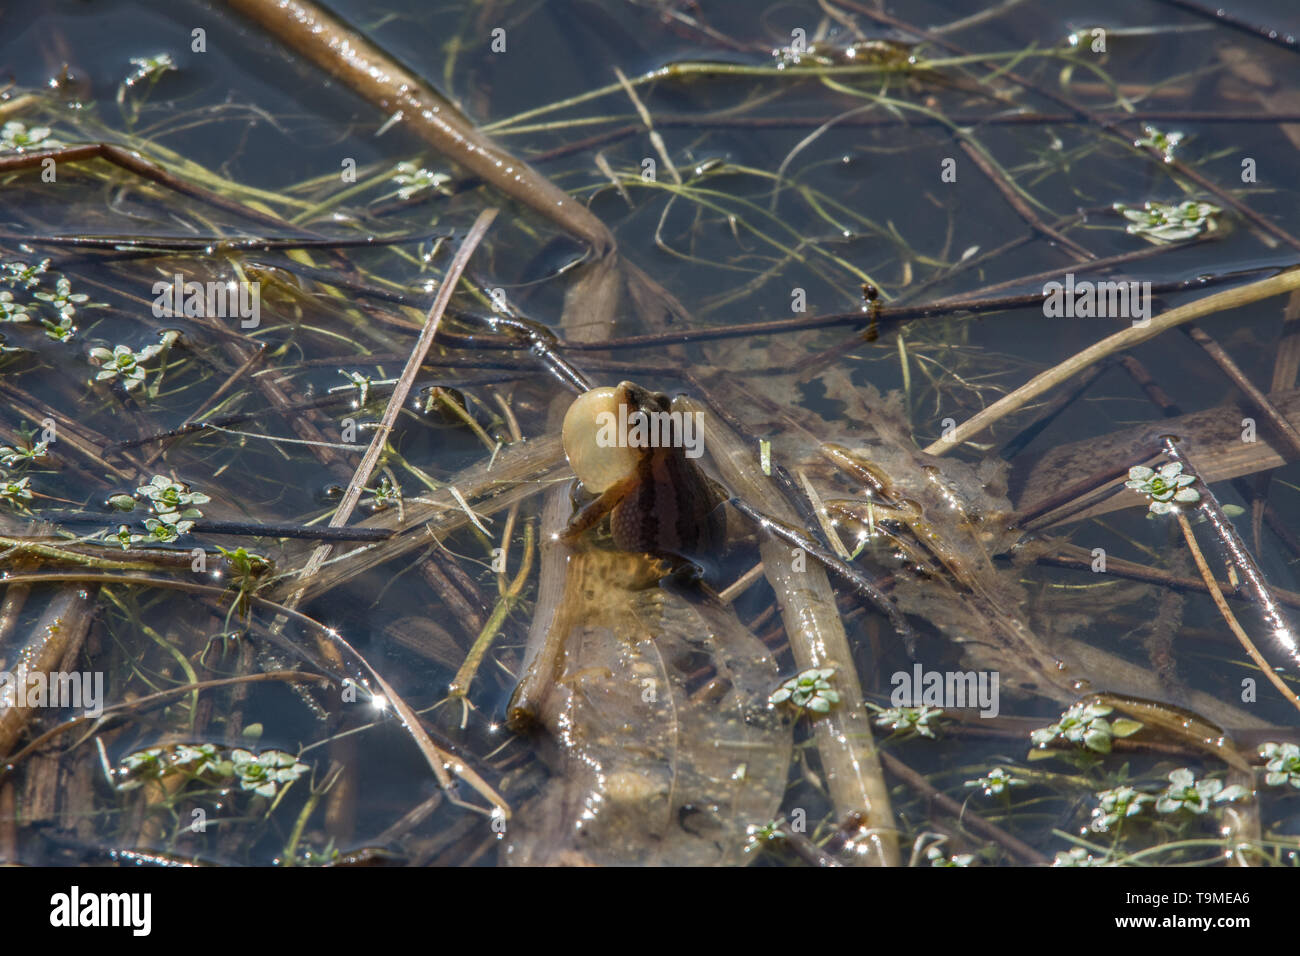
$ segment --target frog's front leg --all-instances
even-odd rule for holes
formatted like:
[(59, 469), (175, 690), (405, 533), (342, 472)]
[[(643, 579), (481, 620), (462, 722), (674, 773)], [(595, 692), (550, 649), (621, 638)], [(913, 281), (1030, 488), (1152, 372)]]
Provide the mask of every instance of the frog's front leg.
[(600, 493), (594, 500), (582, 506), (569, 522), (562, 536), (566, 539), (572, 539), (593, 528), (607, 515), (611, 513), (636, 487), (641, 477), (635, 472), (620, 479)]

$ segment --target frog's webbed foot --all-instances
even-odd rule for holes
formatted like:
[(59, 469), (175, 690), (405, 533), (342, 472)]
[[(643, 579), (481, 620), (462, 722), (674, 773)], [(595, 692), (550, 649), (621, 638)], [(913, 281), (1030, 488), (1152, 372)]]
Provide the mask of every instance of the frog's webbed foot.
[(707, 569), (692, 559), (680, 555), (661, 553), (649, 555), (658, 562), (658, 587), (676, 591), (686, 594), (699, 594), (705, 582)]

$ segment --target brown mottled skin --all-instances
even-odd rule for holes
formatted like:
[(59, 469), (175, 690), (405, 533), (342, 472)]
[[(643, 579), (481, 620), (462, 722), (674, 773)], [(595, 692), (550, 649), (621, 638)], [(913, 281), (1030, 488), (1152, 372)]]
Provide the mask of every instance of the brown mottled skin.
[(724, 545), (725, 521), (716, 494), (700, 469), (676, 448), (651, 450), (638, 465), (639, 480), (634, 489), (612, 510), (611, 527), (615, 545), (621, 550), (695, 559), (718, 553)]
[[(720, 553), (724, 547), (726, 528), (721, 498), (714, 485), (698, 465), (684, 454), (680, 437), (674, 435), (673, 447), (645, 449), (637, 468), (635, 483), (611, 510), (611, 530), (615, 546), (620, 550), (700, 563)], [(630, 409), (669, 412), (672, 404), (667, 396), (624, 381), (620, 386), (626, 392)]]

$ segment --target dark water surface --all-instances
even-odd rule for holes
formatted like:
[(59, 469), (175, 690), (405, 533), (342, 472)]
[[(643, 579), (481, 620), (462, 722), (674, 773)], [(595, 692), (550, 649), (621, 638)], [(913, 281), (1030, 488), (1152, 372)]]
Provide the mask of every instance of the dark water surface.
[[(1172, 157), (1291, 237), (1300, 234), (1300, 58), (1291, 50), (1155, 1), (1023, 2), (951, 30), (986, 4), (915, 2), (890, 12), (934, 36), (925, 41), (844, 5), (837, 20), (813, 2), (563, 2), (338, 3), (335, 12), (437, 88), (502, 145), (584, 203), (613, 231), (622, 253), (684, 304), (692, 327), (723, 327), (862, 311), (864, 282), (886, 307), (974, 293), (1002, 282), (1150, 249), (1112, 274), (1135, 282), (1208, 284), (1156, 297), (1156, 312), (1294, 265), (1300, 247), (1252, 222), (1190, 176), (1107, 133), (1098, 122), (1182, 134)], [(280, 227), (251, 222), (98, 161), (59, 165), (54, 184), (33, 170), (0, 170), (0, 263), (54, 258), (42, 286), (6, 288), (36, 311), (56, 272), (104, 308), (78, 307), (75, 336), (61, 343), (33, 323), (0, 323), (0, 445), (51, 415), (64, 432), (49, 457), (0, 471), (0, 483), (28, 477), (36, 499), (0, 503), (3, 535), (100, 535), (124, 523), (143, 534), (146, 500), (125, 516), (104, 501), (166, 474), (209, 496), (206, 520), (323, 526), (358, 462), (450, 254), (429, 238), (454, 228), (458, 240), (485, 204), (503, 210), (469, 274), (557, 333), (580, 242), (466, 175), (401, 126), (218, 3), (0, 4), (0, 121), (47, 127), (63, 143), (112, 142), (142, 152), (177, 176), (285, 220)], [(188, 694), (106, 725), (93, 741), (64, 735), (0, 780), (0, 851), (27, 862), (103, 862), (103, 850), (140, 849), (236, 865), (377, 847), (400, 861), (454, 865), (495, 863), (499, 838), (488, 819), (443, 801), (427, 764), (390, 712), (343, 706), (323, 691), (310, 707), (280, 680)], [(781, 431), (806, 445), (807, 411), (841, 444), (862, 433), (891, 390), (919, 447), (1039, 373), (1128, 324), (1127, 318), (1052, 318), (1035, 306), (974, 316), (961, 310), (854, 338), (854, 325), (568, 355), (603, 385), (629, 378), (669, 393), (730, 380), (767, 403), (729, 408), (761, 437)], [(506, 515), (499, 511), (485, 534), (463, 528), (353, 577), (300, 610), (341, 634), (425, 720), (431, 736), (521, 808), (546, 786), (540, 745), (503, 727), (537, 599), (536, 560), (464, 700), (447, 698), (448, 685), (500, 597), (493, 559)], [(1214, 814), (1145, 812), (1120, 835), (1086, 830), (1098, 793), (1126, 781), (1156, 797), (1179, 767), (1231, 783), (1223, 763), (1169, 737), (1112, 754), (1029, 761), (1029, 731), (1058, 719), (1062, 700), (1013, 692), (1007, 679), (997, 727), (966, 718), (939, 740), (891, 738), (884, 749), (1051, 860), (1082, 834), (1095, 857), (1150, 863), (1212, 863), (1225, 856)], [(1024, 591), (1021, 613), (1038, 631), (1101, 648), (1159, 676), (1162, 700), (1189, 707), (1195, 690), (1251, 716), (1240, 750), (1293, 739), (1298, 714), (1251, 664), (1206, 595), (1038, 564), (1036, 544), (997, 571)], [(232, 598), (95, 579), (83, 644), (60, 669), (104, 672), (108, 706), (188, 683), (293, 666), (292, 643), (324, 655), (315, 624), (254, 607), (251, 639), (207, 643), (242, 630)], [(405, 496), (415, 499), (480, 461), (510, 433), (495, 395), (507, 400), (530, 440), (543, 435), (558, 387), (526, 352), (467, 348), (420, 374), (385, 461)], [(1052, 450), (1091, 439), (1052, 480), (1064, 491), (1104, 465), (1105, 436), (1165, 416), (1118, 362), (1030, 438), (1032, 410), (1003, 421), (950, 456), (973, 464), (1013, 447), (1011, 507)], [(202, 743), (294, 754), (310, 768), (275, 804), (214, 771), (172, 788), (114, 789), (101, 769), (150, 748)], [(1300, 471), (1281, 443), (1285, 466), (1214, 486), (1272, 584), (1294, 591)], [(1133, 498), (1126, 507), (1042, 532), (1186, 579), (1197, 575), (1173, 520), (1151, 519)], [(304, 229), (319, 237), (412, 236), (394, 248), (127, 255), (40, 243), (37, 236), (288, 237)], [(1277, 296), (1200, 322), (1256, 386), (1294, 397), (1295, 374), (1275, 371), (1296, 302)], [(1201, 347), (1176, 330), (1129, 350), (1183, 416), (1239, 400), (1235, 388)], [(176, 273), (223, 282), (261, 279), (260, 327), (156, 315), (153, 282)], [(834, 853), (842, 842), (808, 720), (800, 720), (780, 816), (802, 813), (812, 838)], [(982, 865), (1024, 861), (986, 835), (929, 813), (922, 794), (888, 775), (904, 860), (924, 832), (950, 836), (944, 854), (973, 854)], [(883, 616), (865, 603), (846, 622), (866, 699), (887, 708), (892, 674), (913, 664)], [(1214, 202), (1214, 227), (1177, 249), (1159, 249), (1128, 231), (1113, 203)], [(0, 618), (0, 666), (14, 667), (68, 584), (8, 585)], [(151, 346), (167, 328), (182, 333), (159, 385), (157, 357), (141, 390), (91, 383), (90, 349)], [(1268, 787), (1258, 766), (1254, 861), (1289, 863), (1296, 839), (1294, 788)], [(202, 525), (167, 548), (181, 554), (242, 546), (275, 560), (277, 574), (301, 567), (311, 551), (298, 540), (206, 532)], [(735, 602), (786, 678), (798, 671), (763, 582)], [(912, 613), (926, 669), (958, 667), (943, 621)], [(451, 177), (447, 190), (400, 202), (392, 167), (404, 160)], [(1300, 34), (1292, 3), (1243, 0), (1231, 10), (1240, 20)], [(304, 406), (347, 383), (340, 369), (370, 376), (375, 392), (365, 409)], [(103, 454), (105, 447), (241, 411), (225, 428)], [(683, 182), (675, 183), (626, 93), (616, 88), (616, 69), (630, 78)], [(410, 309), (318, 283), (317, 269), (410, 297)], [(929, 71), (848, 72), (866, 57), (911, 55), (942, 64)], [(720, 563), (724, 586), (759, 560), (748, 529)], [(457, 389), (476, 427), (422, 405), (434, 385)], [(133, 58), (166, 53), (176, 68), (122, 91)], [(1287, 664), (1248, 602), (1233, 605), (1271, 664)], [(999, 797), (966, 785), (1000, 766), (1024, 781)], [(512, 535), (508, 585), (541, 497), (524, 503)], [(861, 562), (872, 577), (908, 574), (882, 544)], [(644, 73), (681, 63), (717, 63), (718, 71), (639, 82)], [(16, 739), (10, 755), (74, 712), (44, 712)], [(5, 573), (77, 569), (3, 552)], [(610, 335), (652, 332), (626, 307)], [(213, 585), (225, 577), (157, 568), (151, 574)], [(1247, 494), (1273, 509), (1256, 541)], [(122, 561), (133, 555), (102, 539), (84, 552)], [(1204, 527), (1197, 535), (1220, 579), (1229, 577)], [(458, 308), (487, 317), (489, 301), (461, 294)], [(1042, 276), (988, 294), (1042, 292)], [(1107, 30), (1105, 53), (1089, 51), (1093, 27)], [(194, 809), (222, 826), (190, 830)], [(318, 804), (308, 790), (342, 773)], [(429, 814), (390, 829), (425, 800)], [(797, 31), (815, 47), (792, 60)], [(361, 189), (339, 177), (351, 160)], [(1054, 224), (1074, 248), (1037, 229)]]

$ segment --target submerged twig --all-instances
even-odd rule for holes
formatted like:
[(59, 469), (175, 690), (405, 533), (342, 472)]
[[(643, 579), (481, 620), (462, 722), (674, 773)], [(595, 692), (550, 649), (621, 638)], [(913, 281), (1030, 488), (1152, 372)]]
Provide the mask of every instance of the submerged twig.
[(1214, 604), (1247, 653), (1267, 678), (1296, 709), (1300, 711), (1300, 700), (1266, 661), (1235, 617), (1197, 544), (1190, 524), (1185, 515), (1180, 512), (1177, 516), (1185, 540)]
[(1251, 36), (1277, 45), (1294, 53), (1300, 51), (1300, 47), (1296, 35), (1262, 24), (1249, 21), (1227, 10), (1221, 6), (1210, 6), (1191, 0), (1159, 0), (1159, 1), (1245, 33)]
[(1249, 403), (1264, 419), (1294, 458), (1300, 458), (1300, 433), (1278, 410), (1272, 401), (1256, 386), (1249, 379), (1218, 342), (1198, 327), (1190, 325), (1183, 327), (1183, 331), (1207, 353), (1245, 397)]
[[(76, 659), (90, 626), (96, 589), (64, 588), (58, 592), (33, 626), (31, 639), (18, 655), (19, 664), (13, 673), (14, 686), (25, 695), (29, 677), (37, 674), (42, 681), (48, 681), (49, 672), (56, 671), (65, 660)], [(0, 706), (0, 759), (8, 756), (28, 723), (38, 713), (35, 708), (23, 705), (13, 706)]]
[(254, 208), (237, 202), (212, 191), (183, 180), (136, 153), (110, 143), (95, 143), (50, 150), (33, 151), (0, 157), (0, 172), (41, 167), (48, 160), (58, 163), (82, 162), (90, 159), (101, 158), (121, 168), (180, 193), (263, 225), (278, 229), (285, 227), (285, 221)]
[(994, 823), (977, 814), (965, 812), (963, 805), (929, 783), (925, 776), (915, 771), (896, 756), (887, 752), (880, 755), (887, 770), (913, 787), (962, 825), (986, 838), (992, 839), (1022, 863), (1033, 865), (1047, 865), (1050, 861), (1042, 854)]
[[(338, 677), (339, 670), (318, 659), (302, 646), (285, 638), (270, 626), (259, 631), (293, 653), (307, 659), (330, 675), (368, 690), (372, 680), (381, 693), (372, 698), (377, 706), (393, 708), (407, 733), (425, 758), (450, 801), (461, 807), (485, 814), (509, 816), (509, 806), (477, 772), (454, 754), (435, 743), (424, 728), (415, 712), (338, 631), (291, 607), (250, 593), (246, 598), (250, 603), (266, 608), (286, 620), (294, 620), (308, 627), (332, 649), (336, 658), (355, 676)], [(97, 583), (118, 584), (127, 583), (142, 587), (157, 587), (222, 598), (226, 592), (220, 588), (176, 579), (95, 572), (76, 573), (11, 574), (8, 579), (11, 584), (68, 582), (78, 584)], [(490, 811), (462, 800), (458, 794), (453, 774), (466, 782), (493, 807)]]
[(175, 697), (200, 691), (259, 682), (276, 681), (299, 683), (310, 681), (329, 683), (333, 678), (303, 671), (287, 670), (276, 670), (225, 678), (212, 679), (179, 685), (113, 705), (106, 706), (98, 716), (81, 715), (70, 719), (46, 731), (8, 758), (4, 767), (0, 767), (0, 780), (28, 756), (54, 739), (88, 723), (100, 724), (120, 714), (145, 710), (153, 706), (165, 703)]
[(1200, 494), (1198, 507), (1213, 528), (1225, 559), (1237, 568), (1259, 607), (1264, 620), (1277, 644), (1282, 647), (1293, 665), (1300, 665), (1300, 651), (1295, 633), (1275, 599), (1257, 564), (1242, 539), (1224, 513), (1217, 499), (1179, 448), (1176, 439), (1167, 436), (1162, 442), (1164, 452), (1173, 461), (1181, 463), (1185, 473), (1198, 478), (1197, 490)]
[(373, 43), (310, 0), (227, 0), (228, 5), (370, 101), (387, 117), (397, 116), (409, 130), (470, 172), (589, 242), (600, 256), (614, 244), (606, 227), (588, 210), (516, 158), (503, 151), (424, 81), (404, 68)]
[(1086, 260), (1096, 260), (1096, 255), (1043, 221), (1015, 189), (1006, 176), (991, 160), (976, 143), (964, 135), (958, 138), (958, 144), (976, 166), (993, 184), (1012, 208), (1034, 229), (1053, 243)]
[[(329, 523), (330, 528), (345, 525), (359, 500), (382, 453), (394, 423), (404, 404), (412, 383), (432, 343), (443, 314), (470, 258), (497, 214), (496, 209), (487, 209), (479, 214), (447, 271), (420, 335), (390, 397), (381, 422), (339, 505)], [(326, 545), (316, 550), (300, 575), (300, 579), (307, 580), (320, 568), (331, 549)]]
[(519, 601), (524, 586), (531, 572), (534, 550), (534, 525), (531, 520), (525, 523), (525, 538), (520, 568), (506, 592), (500, 596), (490, 617), (486, 622), (452, 681), (449, 692), (450, 697), (466, 700), (470, 686), (487, 651), (503, 625), (507, 616)]
[[(760, 544), (764, 573), (776, 593), (795, 662), (800, 669), (835, 666), (845, 704), (818, 718), (814, 724), (817, 744), (832, 801), (841, 820), (859, 812), (865, 822), (858, 844), (863, 862), (890, 866), (898, 864), (897, 829), (890, 806), (889, 792), (882, 773), (852, 653), (828, 578), (821, 567), (814, 565), (798, 571), (787, 543), (769, 535)], [(782, 522), (793, 518), (793, 509), (767, 479), (757, 472), (748, 449), (711, 414), (687, 400), (687, 408), (703, 414), (706, 441), (726, 483), (742, 498), (751, 499)]]
[(914, 646), (915, 635), (903, 614), (891, 600), (864, 574), (843, 558), (814, 541), (807, 535), (779, 520), (766, 515), (740, 497), (734, 497), (728, 502), (762, 530), (815, 558), (828, 569), (834, 572), (884, 613), (909, 650)]

